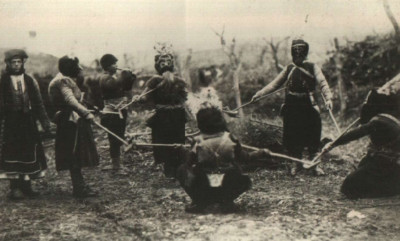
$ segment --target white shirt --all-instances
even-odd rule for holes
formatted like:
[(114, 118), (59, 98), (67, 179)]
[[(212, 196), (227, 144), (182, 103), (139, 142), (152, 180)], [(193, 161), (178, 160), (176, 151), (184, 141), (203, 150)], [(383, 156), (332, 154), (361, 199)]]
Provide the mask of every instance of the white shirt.
[(11, 79), (13, 86), (14, 89), (17, 90), (18, 90), (18, 81), (21, 81), (22, 91), (23, 92), (25, 92), (25, 90), (24, 75), (22, 74), (20, 75), (11, 75)]

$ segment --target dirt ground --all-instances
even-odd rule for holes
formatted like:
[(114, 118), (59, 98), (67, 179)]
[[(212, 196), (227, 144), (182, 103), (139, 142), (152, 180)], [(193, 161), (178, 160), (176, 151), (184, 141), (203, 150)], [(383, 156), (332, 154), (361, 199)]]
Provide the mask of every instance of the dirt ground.
[(360, 141), (333, 151), (331, 156), (325, 158), (332, 160), (323, 165), (327, 175), (323, 177), (315, 177), (306, 173), (301, 173), (295, 177), (289, 177), (284, 167), (274, 170), (258, 169), (248, 173), (253, 181), (253, 188), (236, 200), (239, 209), (236, 213), (222, 214), (217, 207), (211, 207), (204, 215), (186, 214), (183, 208), (191, 201), (176, 181), (164, 177), (160, 166), (153, 166), (152, 152), (148, 149), (124, 154), (124, 163), (128, 170), (127, 176), (100, 170), (109, 163), (107, 147), (104, 134), (99, 134), (97, 139), (102, 160), (99, 168), (85, 171), (85, 178), (92, 187), (100, 192), (100, 197), (83, 200), (76, 200), (71, 196), (72, 188), (68, 172), (56, 173), (54, 169), (54, 153), (51, 147), (46, 150), (50, 165), (46, 178), (34, 182), (34, 188), (43, 194), (37, 199), (12, 202), (7, 199), (8, 181), (0, 181), (0, 241), (21, 240), (86, 240), (236, 240), (400, 240), (400, 197), (351, 201), (344, 198), (339, 191), (340, 185), (347, 174), (354, 169), (355, 162), (363, 153), (366, 140)]

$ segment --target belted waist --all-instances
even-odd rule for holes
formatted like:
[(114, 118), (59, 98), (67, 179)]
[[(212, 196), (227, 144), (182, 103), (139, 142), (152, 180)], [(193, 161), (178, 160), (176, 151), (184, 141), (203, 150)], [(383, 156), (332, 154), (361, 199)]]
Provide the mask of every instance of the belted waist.
[(288, 94), (299, 97), (312, 96), (314, 95), (314, 92), (305, 92), (307, 93), (303, 92), (298, 92), (288, 91), (287, 94)]
[(157, 104), (156, 106), (156, 110), (165, 110), (180, 109), (184, 109), (184, 106), (182, 104), (174, 105), (165, 105)]
[(316, 106), (317, 104), (314, 97), (314, 92), (306, 92), (308, 93), (300, 92), (295, 92), (289, 91), (288, 90), (287, 95), (289, 95), (300, 98), (309, 98), (310, 101), (312, 106)]

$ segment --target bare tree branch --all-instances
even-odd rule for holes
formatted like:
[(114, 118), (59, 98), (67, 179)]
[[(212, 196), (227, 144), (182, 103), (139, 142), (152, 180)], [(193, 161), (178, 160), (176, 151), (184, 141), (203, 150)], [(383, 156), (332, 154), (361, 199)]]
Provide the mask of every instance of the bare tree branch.
[(397, 40), (400, 41), (400, 29), (399, 25), (392, 12), (390, 8), (390, 6), (387, 0), (383, 0), (383, 5), (386, 13), (394, 28)]

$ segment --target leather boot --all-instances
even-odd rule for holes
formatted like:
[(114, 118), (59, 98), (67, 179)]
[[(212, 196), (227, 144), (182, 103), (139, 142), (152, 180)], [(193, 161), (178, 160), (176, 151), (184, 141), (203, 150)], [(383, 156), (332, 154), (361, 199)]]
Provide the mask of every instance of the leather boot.
[(114, 157), (110, 159), (112, 160), (112, 166), (113, 170), (119, 170), (121, 167), (120, 161), (120, 157)]
[(24, 180), (20, 180), (21, 184), (21, 190), (25, 196), (32, 198), (36, 197), (40, 195), (40, 193), (38, 192), (33, 191), (32, 187), (31, 182), (30, 180), (26, 181)]
[(20, 180), (16, 179), (18, 180), (10, 180), (10, 192), (8, 196), (9, 199), (15, 201), (24, 199), (25, 197), (23, 193), (20, 189)]

